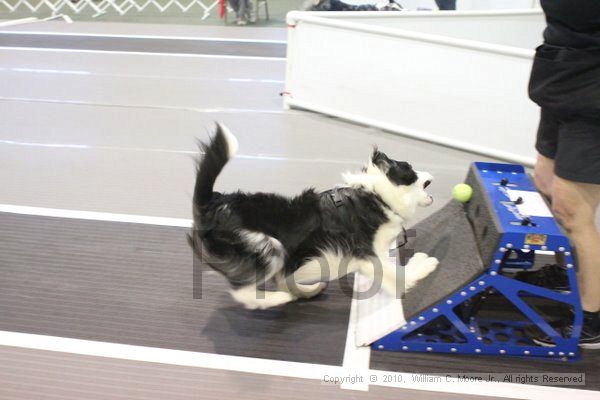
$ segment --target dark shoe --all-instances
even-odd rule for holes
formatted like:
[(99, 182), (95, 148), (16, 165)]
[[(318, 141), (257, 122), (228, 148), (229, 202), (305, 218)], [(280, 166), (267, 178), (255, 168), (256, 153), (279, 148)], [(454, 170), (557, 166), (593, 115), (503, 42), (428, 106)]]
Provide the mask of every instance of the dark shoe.
[(549, 264), (536, 271), (531, 272), (527, 271), (520, 272), (516, 274), (515, 279), (534, 285), (562, 292), (569, 292), (570, 288), (568, 276), (566, 269), (555, 264)]
[[(584, 322), (579, 341), (579, 347), (587, 349), (600, 349), (600, 329), (594, 329)], [(547, 335), (540, 329), (535, 326), (532, 326), (525, 329), (525, 334), (535, 343), (542, 346), (549, 347), (555, 346), (555, 344), (549, 336)], [(560, 335), (566, 338), (570, 337), (572, 334), (572, 325), (566, 325), (561, 327), (555, 328)]]

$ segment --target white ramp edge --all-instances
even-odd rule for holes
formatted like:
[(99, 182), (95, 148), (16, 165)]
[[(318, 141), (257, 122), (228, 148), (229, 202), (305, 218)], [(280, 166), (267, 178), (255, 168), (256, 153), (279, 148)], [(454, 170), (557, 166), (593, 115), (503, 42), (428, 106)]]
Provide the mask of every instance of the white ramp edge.
[[(397, 330), (406, 323), (403, 313), (402, 300), (387, 294), (380, 289), (376, 294), (357, 300), (357, 317), (355, 337), (355, 342), (356, 346), (369, 346), (374, 342)], [(358, 279), (357, 289), (358, 293), (367, 293), (372, 286), (373, 282), (369, 279), (357, 273), (356, 279)]]
[[(373, 280), (356, 272), (355, 278), (353, 306), (356, 310), (355, 314), (354, 329), (354, 343), (356, 347), (369, 346), (374, 342), (395, 331), (407, 323), (403, 314), (402, 299), (385, 292), (380, 286), (374, 294), (374, 284)], [(400, 263), (397, 256), (397, 249), (398, 241), (394, 240), (390, 246), (390, 251), (388, 261), (391, 266), (398, 267)]]

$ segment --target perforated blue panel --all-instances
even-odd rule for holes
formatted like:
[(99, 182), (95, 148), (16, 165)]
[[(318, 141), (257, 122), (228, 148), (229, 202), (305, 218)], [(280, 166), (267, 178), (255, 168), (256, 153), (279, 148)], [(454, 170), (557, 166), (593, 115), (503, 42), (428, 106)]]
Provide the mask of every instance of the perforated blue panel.
[[(486, 202), (494, 213), (490, 219), (501, 226), (495, 250), (491, 251), (483, 272), (474, 279), (472, 278), (434, 304), (410, 316), (405, 326), (375, 342), (373, 348), (379, 350), (479, 354), (573, 360), (578, 358), (578, 342), (583, 318), (576, 278), (574, 256), (568, 240), (553, 217), (530, 217), (536, 226), (521, 225), (519, 221), (526, 216), (520, 214), (506, 192), (506, 188), (525, 191), (536, 191), (522, 166), (506, 164), (476, 163), (472, 169), (485, 190)], [(505, 273), (505, 267), (514, 270), (530, 268), (535, 259), (535, 251), (553, 251), (567, 271), (570, 287), (569, 292), (560, 292), (522, 282)], [(559, 303), (574, 311), (574, 325), (571, 337), (564, 338), (527, 303), (526, 298), (540, 298)], [(481, 319), (472, 305), (477, 298), (491, 292), (512, 304), (524, 318)], [(551, 347), (538, 346), (524, 334), (527, 326), (535, 327), (550, 336), (555, 345)], [(465, 256), (454, 249), (445, 253), (440, 266), (445, 264), (456, 270), (466, 268), (458, 262)], [(462, 229), (472, 229), (468, 223), (454, 224)], [(516, 259), (509, 259), (508, 255), (515, 249)], [(471, 232), (464, 237), (481, 238)], [(455, 217), (467, 219), (466, 215), (458, 213)], [(465, 245), (463, 249), (473, 249), (473, 245)], [(461, 310), (461, 315), (457, 314), (458, 305)], [(448, 212), (448, 207), (438, 212)]]

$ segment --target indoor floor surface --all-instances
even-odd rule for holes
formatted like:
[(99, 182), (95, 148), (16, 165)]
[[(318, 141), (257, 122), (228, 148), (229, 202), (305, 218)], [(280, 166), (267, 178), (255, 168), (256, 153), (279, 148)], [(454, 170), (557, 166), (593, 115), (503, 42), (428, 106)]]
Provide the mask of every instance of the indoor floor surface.
[[(164, 42), (148, 40), (140, 48), (111, 51), (109, 41), (99, 50), (81, 39), (74, 47), (26, 44), (0, 33), (0, 291), (0, 332), (15, 332), (216, 355), (257, 358), (333, 366), (343, 366), (351, 299), (335, 284), (318, 298), (263, 312), (248, 312), (233, 304), (220, 277), (209, 271), (202, 272), (203, 297), (192, 299), (193, 263), (185, 237), (187, 227), (63, 218), (47, 215), (84, 211), (106, 216), (159, 217), (184, 221), (190, 219), (197, 141), (208, 139), (217, 121), (226, 124), (240, 141), (240, 151), (218, 178), (216, 190), (270, 191), (291, 196), (310, 186), (322, 191), (340, 183), (340, 173), (361, 168), (375, 144), (392, 158), (410, 161), (416, 169), (430, 172), (436, 179), (429, 189), (435, 200), (433, 206), (419, 210), (413, 222), (418, 222), (448, 203), (452, 187), (464, 179), (471, 161), (491, 159), (301, 110), (283, 110), (280, 93), (284, 91), (285, 59), (280, 46), (265, 47), (261, 40), (282, 40), (282, 30), (257, 32), (256, 41), (238, 42), (224, 53), (212, 42), (194, 52), (164, 52)], [(302, 398), (477, 399), (485, 397), (372, 385), (369, 392), (346, 390), (317, 381), (261, 372), (255, 373), (136, 361), (127, 357), (99, 357), (83, 352), (55, 352), (0, 344), (0, 398), (33, 398), (43, 392), (46, 399), (99, 398), (147, 399), (152, 398), (252, 398), (252, 392), (275, 398)], [(567, 365), (527, 360), (372, 352), (370, 368), (404, 372), (588, 372), (585, 396), (600, 388), (598, 355), (584, 352), (584, 361)], [(220, 27), (213, 32), (202, 30), (202, 36), (237, 38)], [(42, 30), (64, 32), (64, 23), (46, 23)], [(577, 391), (557, 389), (562, 396), (577, 397)], [(82, 32), (103, 30), (84, 23)], [(107, 26), (111, 34), (128, 27)], [(23, 27), (3, 29), (23, 32)], [(491, 389), (486, 396), (499, 395)]]

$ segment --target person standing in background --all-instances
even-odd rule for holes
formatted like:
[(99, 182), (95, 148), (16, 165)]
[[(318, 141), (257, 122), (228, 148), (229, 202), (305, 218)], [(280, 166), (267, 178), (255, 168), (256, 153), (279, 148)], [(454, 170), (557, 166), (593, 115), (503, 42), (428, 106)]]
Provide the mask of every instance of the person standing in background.
[[(535, 182), (539, 190), (550, 199), (553, 211), (575, 246), (578, 268), (578, 278), (584, 315), (584, 323), (580, 341), (580, 347), (600, 349), (600, 235), (594, 219), (600, 203), (600, 0), (542, 0), (541, 4), (546, 16), (547, 26), (544, 32), (544, 43), (537, 48), (529, 84), (529, 97), (541, 107), (541, 115), (536, 144), (538, 155), (535, 171)], [(548, 266), (538, 277), (552, 278), (555, 288), (563, 287), (567, 276), (559, 266)], [(552, 340), (541, 332), (527, 334), (538, 344), (551, 346)], [(572, 330), (572, 322), (566, 321), (557, 329), (567, 338)]]

